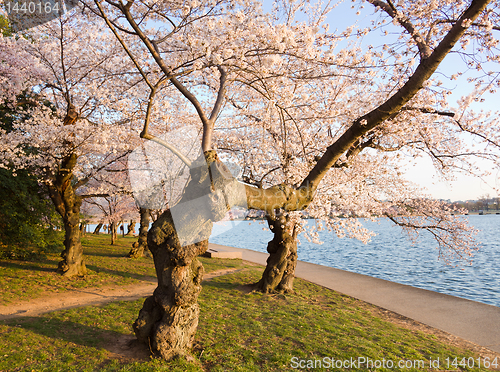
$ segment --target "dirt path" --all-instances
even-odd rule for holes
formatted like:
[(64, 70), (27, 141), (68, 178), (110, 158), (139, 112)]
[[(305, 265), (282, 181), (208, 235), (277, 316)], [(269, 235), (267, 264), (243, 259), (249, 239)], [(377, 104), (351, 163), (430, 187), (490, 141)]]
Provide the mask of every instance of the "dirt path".
[[(126, 286), (101, 288), (87, 288), (79, 290), (73, 290), (62, 293), (56, 293), (40, 298), (11, 305), (0, 306), (0, 320), (29, 316), (36, 316), (44, 313), (78, 307), (103, 304), (116, 301), (131, 301), (151, 295), (156, 287), (156, 282), (142, 282), (144, 283)], [(231, 273), (241, 269), (224, 269), (213, 272), (204, 274), (204, 280), (209, 280), (215, 277)]]

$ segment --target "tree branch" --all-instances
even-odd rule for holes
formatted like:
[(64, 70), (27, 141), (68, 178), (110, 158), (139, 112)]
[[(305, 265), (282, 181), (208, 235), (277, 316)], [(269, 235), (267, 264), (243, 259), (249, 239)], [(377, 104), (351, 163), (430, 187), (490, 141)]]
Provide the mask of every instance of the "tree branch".
[(453, 117), (456, 115), (452, 112), (436, 110), (431, 108), (425, 108), (406, 106), (402, 108), (401, 107), (401, 111), (419, 111), (422, 113), (429, 114), (433, 114), (442, 116)]
[(391, 0), (387, 0), (387, 3), (381, 0), (368, 0), (368, 2), (375, 6), (380, 8), (387, 13), (390, 17), (394, 19), (408, 32), (415, 42), (419, 50), (419, 53), (422, 60), (427, 58), (431, 55), (431, 50), (425, 41), (425, 40), (415, 28), (412, 24), (407, 17), (402, 17), (399, 13), (394, 5)]
[(500, 148), (500, 143), (498, 143), (492, 140), (485, 135), (477, 132), (468, 128), (467, 128), (463, 125), (457, 120), (455, 120), (455, 122), (462, 131), (466, 132), (479, 137), (481, 138), (492, 145)]
[[(474, 22), (470, 25), (472, 26), (480, 28), (487, 28), (491, 27), (491, 29), (496, 31), (500, 31), (500, 26), (496, 26), (483, 24)], [(454, 24), (458, 21), (457, 20), (451, 19), (445, 19), (435, 22), (438, 24), (446, 23), (450, 23)]]
[(222, 108), (225, 96), (225, 89), (227, 74), (223, 67), (219, 66), (217, 66), (218, 69), (220, 73), (220, 81), (219, 90), (217, 96), (217, 98), (212, 111), (210, 115), (209, 122), (210, 120), (212, 126), (215, 121), (219, 113)]
[(442, 61), (465, 32), (467, 28), (463, 26), (466, 20), (475, 20), (479, 15), (487, 6), (490, 0), (473, 0), (469, 7), (441, 41), (428, 58), (421, 61), (415, 70), (413, 74), (401, 88), (392, 96), (383, 103), (368, 113), (356, 119), (350, 127), (331, 145), (327, 149), (315, 166), (304, 180), (302, 186), (308, 185), (316, 189), (319, 183), (326, 173), (349, 148), (361, 137), (381, 124), (390, 117), (398, 112), (422, 89), (424, 82), (428, 80), (436, 70)]
[(151, 90), (155, 89), (152, 84), (147, 77), (147, 76), (140, 66), (125, 42), (121, 37), (116, 30), (114, 26), (110, 21), (104, 11), (99, 1), (95, 0), (95, 2), (98, 7), (100, 12), (106, 23), (120, 43), (134, 64), (144, 80)]
[(89, 180), (102, 170), (104, 169), (111, 164), (127, 156), (130, 152), (131, 151), (127, 151), (122, 154), (115, 158), (114, 158), (108, 162), (105, 163), (101, 166), (97, 168), (92, 172), (88, 175), (75, 183), (74, 188), (75, 190), (89, 182)]
[(168, 148), (174, 154), (189, 167), (191, 167), (192, 163), (190, 159), (188, 158), (178, 150), (175, 146), (170, 144), (164, 140), (160, 138), (150, 134), (142, 132), (140, 137), (157, 143), (164, 147)]
[(313, 196), (311, 187), (304, 186), (297, 188), (284, 184), (273, 186), (267, 189), (262, 189), (244, 184), (246, 195), (247, 208), (252, 209), (263, 210), (270, 214), (274, 213), (274, 210), (282, 208), (288, 211), (293, 211), (302, 210), (306, 208), (312, 200)]

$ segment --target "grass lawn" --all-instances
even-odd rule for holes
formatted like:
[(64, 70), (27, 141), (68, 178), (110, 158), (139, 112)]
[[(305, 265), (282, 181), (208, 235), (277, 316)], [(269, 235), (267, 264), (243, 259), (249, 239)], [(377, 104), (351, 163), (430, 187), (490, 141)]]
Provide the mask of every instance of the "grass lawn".
[[(408, 329), (385, 320), (376, 307), (298, 279), (295, 286), (297, 293), (292, 295), (265, 295), (249, 291), (246, 285), (258, 281), (263, 267), (246, 264), (240, 260), (224, 260), (202, 259), (207, 272), (228, 267), (239, 268), (237, 272), (215, 278), (205, 282), (199, 300), (201, 310), (200, 321), (193, 352), (194, 362), (179, 360), (169, 363), (158, 359), (119, 352), (117, 345), (133, 338), (131, 326), (143, 301), (117, 302), (99, 306), (90, 306), (49, 313), (38, 317), (22, 318), (0, 321), (0, 371), (281, 371), (296, 370), (292, 367), (306, 366), (298, 370), (333, 371), (403, 370), (408, 371), (469, 370), (492, 370), (484, 368), (461, 368), (460, 361), (464, 358), (480, 358), (472, 351), (447, 344), (438, 337), (413, 329)], [(121, 238), (115, 247), (109, 246), (109, 236), (86, 236), (85, 249), (90, 275), (83, 279), (65, 279), (52, 272), (58, 257), (49, 257), (46, 261), (31, 263), (0, 261), (0, 280), (2, 301), (12, 301), (20, 292), (23, 298), (50, 295), (50, 291), (67, 291), (74, 288), (130, 284), (150, 279), (154, 275), (152, 259), (134, 260), (123, 258), (134, 239)], [(394, 363), (393, 368), (366, 368), (366, 364), (351, 364), (346, 368), (325, 368), (325, 362), (358, 360), (361, 356), (372, 363)], [(415, 368), (398, 368), (398, 361), (414, 364)], [(323, 368), (306, 368), (308, 359), (318, 367), (321, 360)], [(439, 359), (439, 368), (430, 368), (429, 361)], [(457, 369), (451, 364), (457, 358)]]
[[(156, 275), (152, 258), (131, 259), (126, 257), (137, 237), (118, 237), (115, 245), (110, 245), (110, 236), (106, 234), (97, 235), (87, 234), (82, 240), (86, 265), (89, 273), (86, 277), (66, 278), (56, 273), (58, 263), (61, 259), (60, 254), (63, 247), (61, 242), (61, 250), (56, 253), (49, 253), (46, 258), (32, 262), (0, 260), (0, 306), (9, 303), (13, 303), (50, 295), (52, 293), (58, 293), (74, 289), (108, 287), (136, 284), (146, 281), (156, 281)], [(231, 266), (231, 259), (218, 264), (212, 260), (204, 260), (205, 272), (213, 271)]]

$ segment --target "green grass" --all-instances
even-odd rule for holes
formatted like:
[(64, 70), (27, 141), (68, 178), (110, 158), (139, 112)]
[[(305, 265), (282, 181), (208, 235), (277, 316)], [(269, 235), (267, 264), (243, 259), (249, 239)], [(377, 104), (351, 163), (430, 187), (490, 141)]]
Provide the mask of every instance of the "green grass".
[[(101, 306), (91, 306), (55, 312), (36, 317), (0, 321), (0, 371), (240, 371), (290, 371), (292, 358), (307, 360), (321, 360), (326, 357), (342, 360), (363, 357), (376, 361), (422, 360), (426, 362), (425, 368), (404, 369), (404, 371), (438, 371), (429, 368), (428, 360), (440, 358), (442, 370), (446, 370), (445, 358), (479, 357), (473, 352), (451, 346), (428, 334), (400, 327), (379, 317), (375, 307), (297, 278), (295, 285), (297, 293), (292, 295), (266, 295), (248, 291), (245, 285), (256, 282), (262, 273), (262, 267), (246, 265), (239, 260), (220, 260), (202, 259), (209, 272), (228, 265), (240, 268), (238, 272), (218, 277), (204, 283), (199, 300), (201, 310), (200, 321), (193, 351), (195, 361), (190, 363), (180, 360), (168, 363), (152, 358), (130, 361), (113, 354), (113, 347), (120, 339), (132, 339), (132, 325), (143, 301), (117, 302)], [(122, 267), (117, 263), (112, 271), (125, 272), (132, 269), (117, 255), (107, 258), (127, 265)], [(350, 370), (370, 370), (359, 366)], [(301, 370), (323, 371), (327, 369), (306, 369)], [(113, 275), (103, 270), (99, 274)]]
[[(152, 258), (131, 259), (124, 256), (130, 251), (132, 244), (138, 239), (133, 237), (118, 237), (115, 245), (110, 245), (110, 236), (106, 234), (96, 235), (89, 234), (82, 238), (85, 260), (88, 271), (88, 275), (84, 277), (66, 278), (56, 273), (58, 263), (61, 259), (60, 252), (47, 254), (45, 258), (38, 261), (24, 261), (0, 260), (0, 306), (7, 304), (44, 296), (73, 289), (106, 287), (136, 284), (146, 281), (157, 281)], [(233, 260), (211, 260), (202, 258), (206, 272), (214, 271), (225, 267), (234, 267)], [(61, 242), (61, 252), (63, 247)]]

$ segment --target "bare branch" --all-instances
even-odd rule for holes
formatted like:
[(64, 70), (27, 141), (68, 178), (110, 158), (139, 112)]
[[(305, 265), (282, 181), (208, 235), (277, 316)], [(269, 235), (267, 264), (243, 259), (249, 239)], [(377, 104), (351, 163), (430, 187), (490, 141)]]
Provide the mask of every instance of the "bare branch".
[(127, 151), (116, 157), (107, 162), (104, 162), (101, 166), (97, 168), (92, 172), (85, 177), (77, 181), (74, 186), (73, 186), (75, 190), (89, 182), (89, 180), (102, 170), (104, 169), (111, 164), (129, 155), (130, 151)]
[(481, 138), (490, 144), (496, 147), (499, 147), (500, 149), (500, 143), (498, 143), (492, 140), (485, 135), (466, 127), (457, 120), (455, 120), (455, 122), (462, 131), (466, 132), (479, 137)]
[(111, 194), (105, 193), (98, 193), (96, 194), (86, 194), (80, 195), (79, 194), (80, 198), (85, 199), (92, 198), (107, 197), (111, 196)]
[[(496, 31), (500, 31), (500, 26), (496, 26), (483, 24), (475, 22), (474, 22), (470, 25), (472, 26), (480, 28), (484, 28), (486, 29), (491, 28), (491, 29)], [(438, 21), (437, 20), (436, 24), (439, 24), (448, 23), (454, 24), (458, 21), (454, 19), (443, 19)]]
[(142, 132), (140, 137), (157, 143), (167, 148), (175, 154), (182, 161), (189, 167), (191, 167), (192, 163), (191, 161), (174, 146), (165, 141), (160, 138), (147, 133)]
[(157, 91), (165, 81), (160, 79), (155, 85), (151, 87), (151, 91), (149, 96), (147, 108), (146, 115), (144, 122), (143, 130), (139, 136), (144, 139), (143, 134), (147, 135), (151, 116), (151, 112), (154, 101), (154, 97), (155, 97)]
[(215, 103), (209, 119), (212, 124), (214, 123), (219, 113), (222, 108), (225, 96), (225, 89), (227, 74), (223, 67), (219, 66), (217, 66), (218, 69), (220, 73), (220, 83), (216, 101)]
[(442, 116), (453, 117), (455, 116), (455, 113), (446, 111), (441, 111), (430, 108), (410, 107), (404, 106), (406, 107), (401, 108), (401, 111), (419, 111), (422, 113), (429, 114), (433, 114)]
[(204, 126), (204, 127), (209, 125), (209, 120), (206, 116), (200, 103), (196, 97), (181, 83), (176, 78), (172, 76), (170, 79), (172, 83), (183, 95), (186, 99), (188, 99), (195, 108)]
[(371, 4), (384, 10), (390, 17), (394, 19), (408, 32), (415, 42), (419, 50), (419, 53), (422, 60), (427, 58), (431, 55), (431, 50), (425, 41), (425, 40), (415, 28), (413, 24), (409, 20), (407, 17), (405, 17), (399, 13), (394, 5), (391, 0), (387, 0), (387, 3), (381, 0), (368, 0)]
[(99, 1), (95, 0), (95, 2), (99, 9), (101, 13), (101, 15), (104, 19), (106, 23), (120, 43), (124, 49), (127, 54), (130, 58), (145, 81), (152, 90), (154, 89), (152, 84), (147, 77), (147, 76), (140, 66), (130, 50), (127, 46), (125, 42), (121, 37), (116, 30), (114, 26), (110, 21), (104, 11)]

